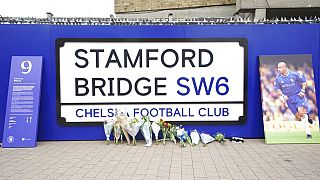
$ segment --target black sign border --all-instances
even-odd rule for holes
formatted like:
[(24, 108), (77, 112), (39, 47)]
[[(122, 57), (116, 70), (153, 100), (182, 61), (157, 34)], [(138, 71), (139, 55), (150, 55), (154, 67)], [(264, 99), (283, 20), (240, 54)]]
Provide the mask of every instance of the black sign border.
[(56, 57), (56, 103), (58, 123), (63, 126), (99, 126), (103, 125), (103, 122), (67, 122), (65, 118), (61, 116), (61, 106), (60, 81), (60, 48), (63, 47), (66, 42), (239, 42), (240, 46), (244, 47), (244, 93), (244, 101), (224, 102), (168, 102), (142, 102), (136, 103), (132, 102), (126, 103), (127, 102), (117, 103), (68, 103), (68, 105), (85, 105), (118, 104), (243, 104), (244, 108), (244, 115), (239, 117), (238, 121), (174, 121), (170, 121), (171, 124), (180, 125), (218, 125), (231, 125), (244, 124), (247, 118), (247, 114), (248, 86), (248, 40), (245, 38), (57, 38), (55, 43)]

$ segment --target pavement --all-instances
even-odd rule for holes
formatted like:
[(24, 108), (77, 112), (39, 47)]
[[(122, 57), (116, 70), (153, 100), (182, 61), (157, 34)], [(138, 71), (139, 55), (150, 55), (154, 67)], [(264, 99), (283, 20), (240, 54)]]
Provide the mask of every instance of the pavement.
[(104, 179), (135, 179), (133, 180), (145, 179), (149, 180), (156, 179), (247, 179), (308, 179), (320, 180), (320, 144), (292, 144), (270, 145), (265, 144), (263, 139), (248, 139), (242, 144), (238, 144), (228, 141), (223, 145), (216, 142), (211, 143), (206, 146), (201, 145), (193, 147), (188, 145), (183, 148), (170, 142), (165, 145), (161, 144), (157, 145), (154, 144), (150, 147), (144, 147), (144, 141), (138, 141), (136, 146), (121, 144), (116, 145), (112, 143), (106, 145), (104, 141), (52, 141), (38, 142), (37, 148), (27, 148), (23, 149), (13, 148), (5, 149), (0, 147), (0, 179)]

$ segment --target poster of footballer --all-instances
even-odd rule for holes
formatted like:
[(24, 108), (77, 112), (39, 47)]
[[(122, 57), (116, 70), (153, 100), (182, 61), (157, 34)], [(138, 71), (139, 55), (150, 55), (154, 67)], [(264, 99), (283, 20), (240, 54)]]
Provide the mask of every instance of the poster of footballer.
[(265, 136), (265, 141), (267, 144), (288, 143), (320, 143), (320, 138), (318, 112), (317, 106), (314, 76), (312, 62), (312, 56), (309, 54), (303, 55), (271, 55), (259, 56), (260, 66), (259, 70), (260, 74), (263, 119)]

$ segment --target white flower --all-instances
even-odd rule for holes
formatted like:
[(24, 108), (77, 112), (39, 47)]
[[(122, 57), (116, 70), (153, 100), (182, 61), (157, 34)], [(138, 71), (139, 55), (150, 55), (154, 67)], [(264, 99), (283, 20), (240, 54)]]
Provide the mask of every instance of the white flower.
[(112, 120), (106, 120), (104, 123), (104, 131), (106, 136), (106, 140), (109, 141), (110, 141), (110, 137), (114, 123), (114, 121)]
[(156, 140), (158, 140), (158, 135), (160, 131), (160, 127), (155, 120), (154, 122), (152, 122), (151, 126), (152, 130), (155, 135)]
[(198, 130), (193, 130), (192, 132), (191, 130), (190, 136), (192, 140), (192, 144), (198, 145), (199, 141), (200, 141), (200, 137), (198, 132), (196, 131)]
[(142, 127), (141, 125), (140, 129), (146, 141), (146, 145), (144, 145), (148, 147), (151, 146), (152, 142), (152, 137), (151, 128), (150, 117), (146, 116), (142, 118), (142, 123), (143, 121)]
[(184, 133), (184, 128), (180, 129), (180, 127), (177, 131), (177, 135), (178, 137), (183, 135)]
[(202, 143), (205, 144), (207, 144), (214, 141), (214, 138), (210, 135), (205, 133), (201, 133), (200, 135)]
[(134, 138), (138, 133), (141, 125), (141, 122), (140, 121), (134, 122), (134, 119), (132, 119), (127, 125), (127, 130), (130, 135)]

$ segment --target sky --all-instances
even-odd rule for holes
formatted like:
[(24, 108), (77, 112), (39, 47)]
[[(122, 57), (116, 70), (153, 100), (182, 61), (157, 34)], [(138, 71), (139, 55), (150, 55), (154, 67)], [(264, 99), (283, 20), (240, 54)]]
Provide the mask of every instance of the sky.
[(0, 15), (4, 17), (32, 17), (43, 18), (47, 17), (46, 12), (50, 12), (56, 17), (110, 17), (110, 13), (114, 15), (114, 0), (54, 0), (50, 1), (46, 0), (0, 0)]

